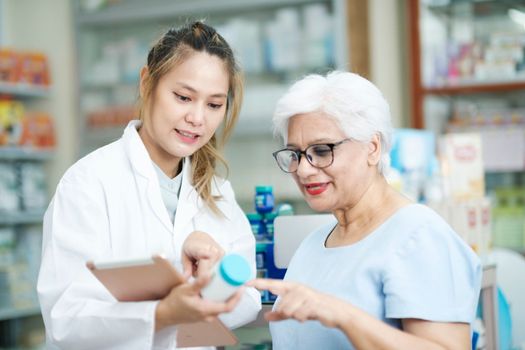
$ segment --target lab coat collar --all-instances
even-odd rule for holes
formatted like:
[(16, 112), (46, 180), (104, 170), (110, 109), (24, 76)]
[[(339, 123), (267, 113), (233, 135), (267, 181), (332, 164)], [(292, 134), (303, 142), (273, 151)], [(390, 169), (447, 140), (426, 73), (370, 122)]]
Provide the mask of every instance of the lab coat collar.
[(150, 156), (139, 135), (137, 130), (143, 123), (139, 120), (131, 120), (128, 124), (124, 131), (122, 138), (124, 143), (125, 151), (135, 172), (148, 179), (156, 178), (155, 170), (154, 170)]
[[(136, 176), (137, 186), (145, 188), (149, 204), (152, 210), (168, 231), (172, 233), (176, 231), (172, 223), (162, 198), (159, 181), (154, 168), (152, 161), (146, 148), (138, 133), (137, 129), (141, 126), (142, 122), (138, 120), (132, 120), (125, 129), (122, 139), (124, 144), (125, 152), (130, 162), (130, 164)], [(177, 210), (184, 206), (179, 201), (179, 206)], [(185, 172), (183, 176), (183, 181), (186, 176)]]
[[(191, 162), (189, 157), (184, 158), (182, 172), (183, 174), (178, 206), (174, 225), (172, 224), (162, 199), (159, 182), (149, 154), (136, 129), (143, 123), (138, 120), (132, 120), (124, 130), (123, 139), (125, 151), (135, 172), (144, 178), (147, 182), (147, 195), (151, 206), (156, 215), (171, 232), (179, 232), (201, 211), (206, 210), (204, 201), (200, 197), (191, 183), (192, 176), (191, 169)], [(220, 209), (227, 218), (231, 218), (232, 214), (231, 209), (226, 205), (222, 205), (219, 200), (218, 205)], [(213, 195), (221, 195), (220, 187), (217, 181), (222, 181), (214, 177), (215, 182), (212, 187), (212, 191)]]

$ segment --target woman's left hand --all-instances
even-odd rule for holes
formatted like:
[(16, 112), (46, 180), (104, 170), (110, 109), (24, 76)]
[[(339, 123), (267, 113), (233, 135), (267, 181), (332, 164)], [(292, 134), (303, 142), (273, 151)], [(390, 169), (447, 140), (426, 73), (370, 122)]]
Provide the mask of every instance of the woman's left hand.
[(246, 284), (261, 290), (268, 290), (272, 293), (281, 296), (272, 311), (266, 313), (265, 316), (268, 321), (277, 321), (291, 318), (303, 322), (307, 320), (317, 320), (327, 327), (340, 327), (347, 316), (345, 312), (349, 304), (342, 300), (337, 298), (317, 291), (298, 283), (272, 279), (254, 279)]
[(219, 244), (207, 233), (200, 231), (194, 231), (185, 240), (182, 247), (182, 262), (184, 270), (184, 275), (187, 277), (192, 276), (207, 279), (211, 274), (211, 270), (216, 263), (221, 259), (225, 252)]

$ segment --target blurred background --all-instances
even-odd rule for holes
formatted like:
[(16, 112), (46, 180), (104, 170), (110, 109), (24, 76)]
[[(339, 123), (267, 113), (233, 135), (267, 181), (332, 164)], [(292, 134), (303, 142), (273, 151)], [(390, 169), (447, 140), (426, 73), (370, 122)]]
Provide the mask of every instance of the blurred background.
[[(522, 257), (525, 251), (525, 1), (471, 0), (159, 0), (0, 0), (0, 348), (43, 348), (44, 334), (34, 287), (40, 260), (42, 216), (65, 169), (87, 153), (120, 137), (127, 122), (137, 117), (134, 109), (138, 94), (138, 75), (152, 43), (169, 28), (199, 18), (216, 27), (234, 49), (245, 74), (245, 97), (239, 122), (225, 152), (229, 165), (229, 177), (239, 202), (251, 222), (261, 258), (260, 275), (276, 277), (269, 257), (273, 239), (273, 221), (278, 215), (311, 214), (291, 178), (279, 170), (270, 154), (283, 145), (272, 133), (271, 118), (276, 101), (293, 81), (309, 73), (323, 73), (336, 68), (359, 73), (377, 85), (389, 102), (396, 131), (392, 153), (393, 169), (387, 178), (392, 185), (415, 200), (430, 205), (445, 218), (489, 266), (496, 266), (490, 254), (500, 248)], [(525, 341), (525, 267), (498, 271), (498, 276), (508, 276), (503, 300), (491, 289), (496, 315), (506, 309), (507, 313), (490, 321), (480, 309), (478, 331), (482, 336), (477, 348), (497, 349), (519, 348)], [(266, 331), (249, 334), (239, 348), (270, 348)], [(272, 302), (272, 295), (262, 295), (263, 301)], [(495, 276), (486, 286), (496, 286)]]

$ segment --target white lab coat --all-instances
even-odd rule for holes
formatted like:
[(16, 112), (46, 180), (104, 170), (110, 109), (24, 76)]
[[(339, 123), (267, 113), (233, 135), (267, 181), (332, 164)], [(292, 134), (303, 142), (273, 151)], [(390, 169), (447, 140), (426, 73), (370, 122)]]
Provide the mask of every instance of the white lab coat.
[[(140, 138), (136, 129), (140, 122), (134, 120), (126, 127), (122, 138), (89, 154), (70, 167), (61, 180), (44, 218), (43, 254), (37, 289), (45, 325), (48, 348), (73, 349), (176, 349), (176, 326), (154, 333), (154, 316), (157, 302), (117, 302), (113, 297), (85, 266), (87, 260), (118, 259), (149, 256), (155, 253), (163, 253), (180, 265), (182, 244), (188, 235), (195, 230), (207, 232), (228, 252), (236, 252), (247, 258), (255, 276), (255, 242), (247, 219), (235, 201), (233, 191), (228, 181), (216, 178), (212, 192), (225, 198), (217, 203), (225, 218), (219, 218), (206, 207), (190, 183), (191, 173), (190, 161), (186, 159), (183, 166), (183, 178), (175, 221), (171, 222), (161, 196), (158, 179), (147, 151)], [(260, 295), (254, 288), (247, 288), (240, 302), (233, 312), (220, 316), (224, 323), (232, 329), (253, 320), (260, 309)]]

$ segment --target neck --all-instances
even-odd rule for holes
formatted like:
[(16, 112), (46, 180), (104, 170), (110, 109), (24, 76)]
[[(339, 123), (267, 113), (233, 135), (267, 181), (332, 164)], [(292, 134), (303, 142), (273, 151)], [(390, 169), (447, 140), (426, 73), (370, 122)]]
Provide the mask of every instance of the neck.
[(167, 152), (157, 143), (152, 139), (149, 133), (143, 125), (138, 131), (140, 137), (146, 148), (151, 159), (168, 177), (173, 178), (181, 172), (182, 168), (182, 158), (176, 157)]
[(411, 202), (389, 186), (383, 176), (377, 174), (377, 178), (369, 186), (355, 205), (337, 210), (333, 213), (338, 221), (338, 225), (332, 236), (332, 242), (338, 242), (342, 244), (349, 244), (360, 240), (370, 233), (400, 208)]

